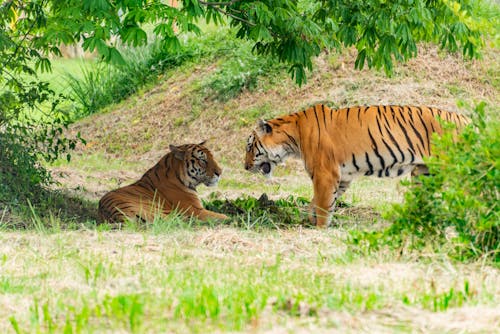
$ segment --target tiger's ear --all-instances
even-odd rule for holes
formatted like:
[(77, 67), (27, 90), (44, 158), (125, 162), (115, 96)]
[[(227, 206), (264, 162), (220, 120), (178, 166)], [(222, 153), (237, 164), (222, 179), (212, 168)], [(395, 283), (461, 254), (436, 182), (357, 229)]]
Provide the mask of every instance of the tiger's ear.
[(180, 148), (179, 146), (169, 145), (169, 147), (172, 153), (174, 153), (174, 157), (178, 159), (179, 160), (184, 160), (185, 155), (185, 151)]
[(202, 142), (197, 145), (204, 146), (207, 141), (208, 140), (203, 140)]
[(272, 132), (272, 128), (270, 124), (267, 122), (263, 120), (259, 120), (258, 125), (259, 130), (263, 133), (268, 134)]

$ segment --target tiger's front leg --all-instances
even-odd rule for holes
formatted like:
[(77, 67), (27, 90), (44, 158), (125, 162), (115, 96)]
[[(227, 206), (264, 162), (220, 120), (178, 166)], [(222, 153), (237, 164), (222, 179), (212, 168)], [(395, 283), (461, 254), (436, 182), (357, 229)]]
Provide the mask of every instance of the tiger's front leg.
[(319, 228), (326, 228), (329, 224), (332, 212), (335, 206), (335, 202), (338, 196), (338, 191), (340, 180), (338, 173), (334, 173), (333, 175), (331, 171), (321, 173), (316, 171), (315, 170), (313, 182), (314, 197), (311, 203), (310, 212), (310, 219), (311, 223), (316, 225)]
[(222, 221), (227, 220), (230, 218), (228, 216), (223, 214), (204, 209), (198, 212), (197, 217), (197, 218), (204, 221), (211, 220), (215, 220)]
[(187, 216), (191, 216), (196, 218), (202, 221), (216, 220), (221, 221), (229, 219), (229, 217), (223, 214), (211, 211), (204, 208), (201, 208), (189, 206), (189, 207), (184, 208), (183, 212)]

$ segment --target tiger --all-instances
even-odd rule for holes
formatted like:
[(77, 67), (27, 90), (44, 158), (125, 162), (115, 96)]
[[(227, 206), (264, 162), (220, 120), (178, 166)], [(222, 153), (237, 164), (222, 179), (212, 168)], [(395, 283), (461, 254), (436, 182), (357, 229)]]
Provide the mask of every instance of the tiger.
[(139, 180), (134, 183), (107, 193), (100, 199), (98, 207), (98, 214), (101, 222), (107, 222), (119, 225), (129, 219), (145, 222), (153, 222), (156, 216), (164, 216), (176, 210), (185, 217), (194, 217), (202, 221), (213, 220), (226, 220), (229, 216), (204, 209), (195, 188), (202, 183), (208, 186), (215, 186), (219, 181), (222, 171), (209, 150), (205, 146), (205, 141), (198, 144), (187, 144), (178, 146), (170, 145), (170, 151), (160, 159), (158, 163), (148, 170)]
[(439, 119), (452, 123), (456, 126), (454, 137), (459, 129), (470, 123), (470, 119), (464, 115), (426, 106), (409, 106), (387, 105), (357, 106), (334, 110), (323, 104), (317, 104), (301, 111), (266, 121), (260, 120), (247, 139), (244, 168), (248, 171), (271, 176), (274, 167), (289, 157), (301, 158), (313, 185), (313, 196), (310, 207), (309, 218), (312, 224), (320, 228), (328, 226), (338, 198), (346, 191), (353, 180), (360, 176), (397, 177), (411, 172), (413, 176), (429, 174), (423, 158), (431, 154), (431, 137), (433, 133), (443, 134), (444, 129)]

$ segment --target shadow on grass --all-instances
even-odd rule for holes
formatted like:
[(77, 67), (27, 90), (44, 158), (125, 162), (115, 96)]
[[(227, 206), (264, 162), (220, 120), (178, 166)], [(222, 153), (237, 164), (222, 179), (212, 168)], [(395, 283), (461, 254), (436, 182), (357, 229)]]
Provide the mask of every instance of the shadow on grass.
[[(288, 229), (299, 227), (308, 228), (317, 228), (309, 222), (308, 214), (310, 202), (305, 198), (290, 196), (272, 201), (264, 192), (259, 198), (246, 196), (230, 200), (226, 199), (212, 198), (202, 203), (206, 209), (228, 215), (230, 219), (223, 222), (216, 221), (208, 222), (202, 222), (195, 219), (185, 219), (180, 214), (173, 212), (170, 216), (160, 218), (150, 223), (130, 221), (117, 226), (105, 223), (99, 223), (97, 212), (97, 203), (60, 190), (54, 191), (44, 190), (35, 196), (39, 200), (13, 200), (9, 203), (0, 202), (0, 230), (38, 230), (47, 231), (89, 229), (143, 231), (150, 231), (154, 233), (167, 233), (174, 230), (208, 227), (227, 226), (256, 231), (269, 229), (273, 230)], [(344, 225), (351, 226), (375, 221), (381, 216), (371, 208), (365, 207), (355, 207), (341, 201), (333, 215), (331, 227), (338, 227)]]
[(8, 201), (0, 201), (0, 228), (6, 230), (55, 229), (79, 229), (83, 227), (90, 227), (96, 225), (97, 218), (97, 204), (93, 202), (61, 191), (45, 190), (40, 190), (30, 198), (20, 199), (12, 198)]
[[(224, 199), (226, 200), (215, 199), (204, 203), (204, 206), (209, 210), (225, 214), (232, 218), (228, 224), (235, 227), (257, 229), (261, 228), (284, 229), (300, 226), (308, 228), (316, 228), (309, 222), (309, 210), (310, 202), (304, 198), (291, 196), (276, 200), (270, 200), (264, 192), (259, 198), (249, 197), (243, 197), (232, 200)], [(348, 203), (341, 201), (337, 203), (337, 208), (333, 214), (330, 226), (335, 227), (345, 224), (350, 224), (354, 221), (363, 223), (376, 221), (381, 216), (371, 208), (365, 207), (354, 207)]]

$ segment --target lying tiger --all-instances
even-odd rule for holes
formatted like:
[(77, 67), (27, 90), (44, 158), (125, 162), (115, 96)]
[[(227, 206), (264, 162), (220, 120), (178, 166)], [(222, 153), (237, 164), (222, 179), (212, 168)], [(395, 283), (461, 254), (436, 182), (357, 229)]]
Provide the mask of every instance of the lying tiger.
[(204, 209), (196, 191), (196, 186), (202, 183), (208, 186), (215, 186), (218, 182), (221, 174), (221, 170), (211, 153), (202, 143), (177, 146), (170, 145), (170, 152), (163, 157), (157, 164), (150, 169), (135, 183), (109, 192), (100, 199), (98, 211), (100, 219), (113, 223), (121, 223), (128, 219), (152, 222), (157, 215), (167, 215), (175, 209), (186, 217), (193, 217), (203, 220), (226, 220), (228, 216)]
[(255, 173), (260, 172), (268, 177), (276, 165), (291, 156), (299, 157), (303, 160), (306, 170), (313, 182), (314, 196), (311, 203), (310, 221), (320, 227), (325, 227), (329, 224), (331, 213), (334, 209), (337, 198), (345, 192), (353, 179), (362, 175), (384, 177), (394, 177), (412, 172), (412, 175), (427, 174), (428, 171), (422, 158), (431, 154), (431, 135), (435, 132), (442, 135), (443, 129), (437, 118), (453, 123), (459, 128), (469, 123), (469, 119), (462, 115), (428, 107), (404, 106), (377, 106), (355, 107), (333, 110), (322, 104), (318, 104), (305, 110), (266, 121), (260, 121), (257, 129), (249, 136), (246, 148), (245, 169)]

